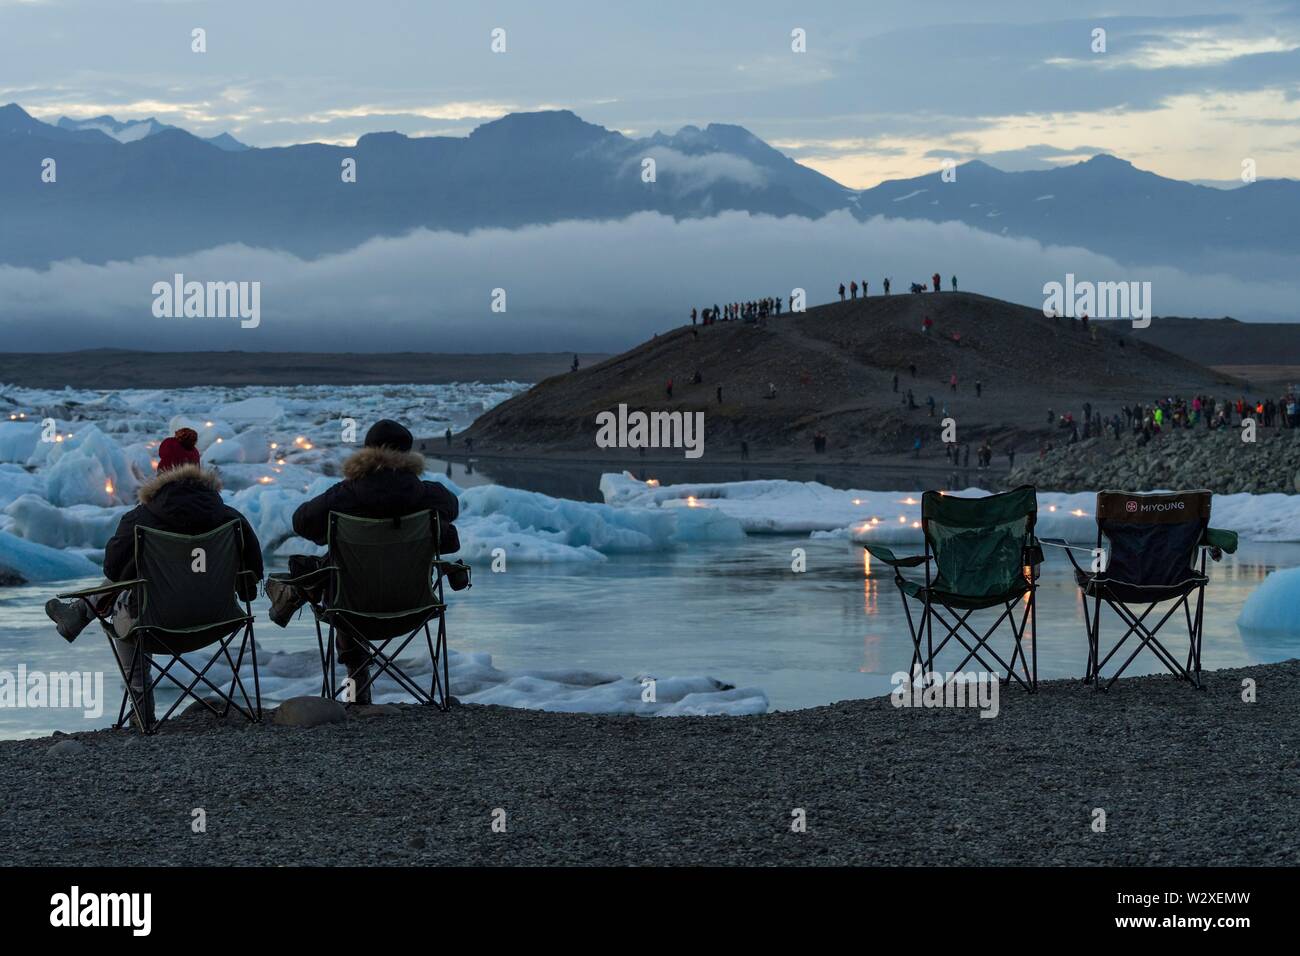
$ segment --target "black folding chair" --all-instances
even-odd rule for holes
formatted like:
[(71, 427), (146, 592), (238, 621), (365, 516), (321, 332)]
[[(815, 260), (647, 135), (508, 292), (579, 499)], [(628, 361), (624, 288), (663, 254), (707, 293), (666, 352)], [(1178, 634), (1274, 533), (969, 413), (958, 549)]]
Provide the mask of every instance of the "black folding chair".
[[(1200, 491), (1165, 493), (1098, 492), (1096, 507), (1096, 562), (1085, 570), (1073, 556), (1076, 549), (1060, 539), (1044, 539), (1044, 543), (1066, 548), (1082, 593), (1090, 653), (1084, 680), (1103, 690), (1101, 671), (1134, 635), (1138, 644), (1104, 685), (1108, 690), (1144, 648), (1149, 649), (1171, 673), (1199, 688), (1201, 665), (1206, 552), (1216, 561), (1237, 549), (1237, 533), (1209, 527), (1212, 492)], [(1185, 662), (1180, 662), (1155, 635), (1181, 608), (1187, 626), (1188, 650)], [(1102, 601), (1113, 610), (1126, 626), (1126, 631), (1103, 658), (1100, 652), (1100, 621)], [(1160, 604), (1173, 601), (1153, 628), (1145, 622)], [(1195, 594), (1195, 610), (1190, 604)], [(1109, 547), (1103, 550), (1103, 537)]]
[[(129, 673), (114, 650), (114, 656), (126, 688), (115, 727), (121, 728), (129, 718), (128, 703), (144, 733), (151, 735), (189, 697), (220, 717), (226, 716), (232, 707), (251, 722), (262, 719), (251, 601), (257, 590), (257, 575), (243, 566), (242, 528), (235, 520), (201, 535), (183, 535), (137, 526), (134, 541), (134, 560), (140, 577), (58, 596), (85, 601), (110, 637), (135, 646)], [(131, 608), (139, 613), (126, 636), (117, 636), (109, 615), (99, 609), (124, 591), (132, 591)], [(154, 719), (145, 704), (165, 678), (182, 690), (179, 697), (160, 719)], [(224, 659), (233, 676), (228, 693), (207, 676), (213, 666)], [(251, 657), (254, 696), (250, 699), (240, 674), (245, 652)], [(181, 656), (216, 646), (206, 664), (197, 669)], [(224, 703), (220, 709), (196, 691), (200, 684)], [(133, 688), (138, 677), (144, 689), (139, 695)], [(238, 653), (232, 657), (231, 646), (239, 637)], [(238, 690), (243, 706), (234, 698)]]
[[(360, 686), (344, 686), (348, 699), (355, 699), (386, 673), (419, 702), (448, 710), (449, 689), (443, 578), (447, 563), (438, 554), (439, 518), (435, 512), (423, 511), (395, 519), (368, 519), (330, 512), (328, 528), (329, 565), (287, 582), (304, 588), (311, 599), (323, 669), (322, 696), (337, 699), (340, 692), (335, 673), (336, 638), (340, 631), (352, 639), (366, 658), (367, 665), (377, 665)], [(423, 631), (432, 666), (432, 678), (426, 691), (398, 665), (398, 655)], [(436, 618), (436, 639), (429, 626)]]
[[(923, 555), (898, 558), (889, 547), (865, 545), (871, 556), (893, 567), (914, 647), (912, 673), (924, 664), (924, 673), (933, 673), (935, 659), (953, 639), (967, 651), (955, 671), (960, 672), (973, 658), (988, 672), (996, 672), (981, 654), (986, 653), (1005, 671), (1004, 684), (1014, 679), (1030, 693), (1037, 689), (1036, 639), (1031, 636), (1029, 652), (1024, 645), (1026, 632), (1036, 636), (1036, 582), (1043, 557), (1034, 534), (1037, 506), (1035, 488), (1025, 485), (1008, 492), (977, 498), (965, 498), (929, 491), (922, 495), (922, 527), (925, 546)], [(988, 643), (1005, 620), (1009, 623), (1014, 642), (1009, 662)], [(976, 632), (968, 621), (976, 610), (1002, 608), (1001, 613), (983, 633)], [(903, 577), (902, 569), (925, 567), (924, 583)], [(914, 622), (908, 602), (909, 597), (922, 604), (921, 619)], [(947, 631), (937, 646), (934, 642), (933, 625), (936, 620)], [(1022, 599), (1025, 606), (1017, 624), (1016, 606)]]

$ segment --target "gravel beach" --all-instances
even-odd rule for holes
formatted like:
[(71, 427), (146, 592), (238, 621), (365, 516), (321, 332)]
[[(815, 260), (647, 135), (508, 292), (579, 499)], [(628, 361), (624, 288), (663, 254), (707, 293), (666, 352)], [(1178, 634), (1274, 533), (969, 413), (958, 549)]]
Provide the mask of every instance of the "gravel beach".
[[(312, 728), (228, 722), (194, 714), (174, 721), (152, 740), (119, 730), (0, 743), (0, 838), (8, 865), (606, 864), (1125, 865), (1294, 865), (1300, 863), (1299, 660), (1208, 673), (1201, 693), (1168, 677), (1127, 678), (1103, 695), (1072, 681), (1044, 682), (1037, 697), (1004, 688), (998, 717), (984, 720), (975, 709), (895, 709), (886, 697), (747, 718), (643, 718), (554, 714), (484, 706), (456, 706), (447, 714), (407, 705)], [(807, 810), (807, 831), (791, 832), (793, 809)], [(1241, 699), (1246, 677), (1256, 684), (1257, 702)], [(1105, 810), (1106, 832), (1093, 831), (1094, 808)], [(505, 833), (491, 828), (496, 808), (505, 810)], [(196, 807), (204, 811), (207, 832), (193, 832)]]

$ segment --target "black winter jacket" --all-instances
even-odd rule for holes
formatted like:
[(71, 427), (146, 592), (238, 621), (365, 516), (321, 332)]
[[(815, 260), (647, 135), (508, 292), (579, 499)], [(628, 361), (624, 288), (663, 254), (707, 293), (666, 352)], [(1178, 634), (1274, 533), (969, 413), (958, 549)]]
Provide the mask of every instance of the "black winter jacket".
[(220, 494), (221, 482), (214, 471), (204, 471), (197, 465), (186, 465), (159, 473), (141, 488), (138, 496), (141, 504), (122, 516), (117, 529), (106, 546), (103, 570), (109, 581), (131, 580), (137, 573), (134, 560), (135, 530), (137, 526), (190, 535), (210, 531), (232, 520), (239, 520), (242, 529), (244, 566), (260, 580), (264, 574), (260, 545), (252, 527), (242, 514), (225, 503)]
[(334, 512), (362, 518), (394, 518), (425, 510), (435, 511), (440, 517), (439, 553), (444, 557), (461, 549), (458, 534), (452, 522), (459, 516), (459, 503), (455, 495), (442, 484), (421, 479), (424, 469), (424, 458), (417, 453), (402, 452), (387, 448), (364, 447), (346, 460), (343, 465), (344, 479), (316, 497), (300, 505), (293, 515), (293, 526), (295, 533), (317, 544), (327, 544), (329, 513)]

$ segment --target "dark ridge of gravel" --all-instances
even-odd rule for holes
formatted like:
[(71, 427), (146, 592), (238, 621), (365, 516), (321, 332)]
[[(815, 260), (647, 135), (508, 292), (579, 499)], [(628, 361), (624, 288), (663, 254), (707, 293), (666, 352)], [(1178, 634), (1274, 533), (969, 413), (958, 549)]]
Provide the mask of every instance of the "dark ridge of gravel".
[[(982, 719), (975, 710), (903, 710), (882, 698), (744, 718), (645, 718), (557, 714), (467, 705), (445, 714), (415, 707), (311, 729), (219, 722), (205, 716), (185, 716), (151, 740), (112, 730), (72, 735), (84, 748), (50, 754), (53, 738), (0, 742), (0, 839), (7, 865), (605, 864), (1126, 865), (1297, 865), (1300, 861), (1299, 660), (1207, 673), (1203, 692), (1164, 676), (1124, 679), (1103, 695), (1070, 680), (1044, 683), (1037, 697), (1004, 688), (998, 718)], [(807, 809), (807, 833), (791, 832), (792, 808)], [(206, 810), (206, 833), (191, 832), (193, 809)], [(506, 810), (506, 833), (492, 832), (493, 808)], [(1242, 702), (1244, 678), (1256, 681), (1257, 702)], [(1092, 831), (1093, 808), (1106, 810), (1106, 832)]]

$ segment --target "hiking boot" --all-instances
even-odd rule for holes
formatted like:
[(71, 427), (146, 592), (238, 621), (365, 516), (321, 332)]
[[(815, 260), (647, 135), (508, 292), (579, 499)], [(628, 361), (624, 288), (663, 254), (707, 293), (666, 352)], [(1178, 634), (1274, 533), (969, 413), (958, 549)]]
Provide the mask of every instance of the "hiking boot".
[(306, 603), (306, 599), (296, 587), (280, 579), (269, 577), (265, 583), (265, 593), (271, 601), (269, 616), (272, 622), (284, 629), (298, 610)]
[(444, 572), (452, 591), (460, 591), (470, 587), (470, 571), (463, 561), (459, 560), (453, 563), (445, 563)]
[(84, 628), (93, 620), (94, 616), (86, 602), (80, 600), (65, 602), (53, 597), (45, 605), (45, 613), (55, 623), (60, 636), (70, 643), (74, 641)]

